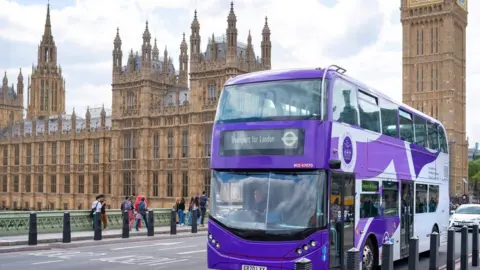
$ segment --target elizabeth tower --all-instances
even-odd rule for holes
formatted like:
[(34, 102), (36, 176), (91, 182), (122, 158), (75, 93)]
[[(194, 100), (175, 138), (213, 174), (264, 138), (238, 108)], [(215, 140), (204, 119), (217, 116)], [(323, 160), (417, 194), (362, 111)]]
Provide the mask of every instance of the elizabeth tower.
[(467, 6), (467, 0), (401, 0), (401, 20), (403, 27), (403, 102), (441, 121), (445, 127), (449, 140), (451, 161), (450, 166), (451, 173), (450, 186), (451, 195), (462, 195), (468, 191), (468, 186), (463, 183), (463, 178), (467, 179), (467, 169), (468, 163), (467, 156), (468, 142), (466, 138), (466, 32), (468, 11)]

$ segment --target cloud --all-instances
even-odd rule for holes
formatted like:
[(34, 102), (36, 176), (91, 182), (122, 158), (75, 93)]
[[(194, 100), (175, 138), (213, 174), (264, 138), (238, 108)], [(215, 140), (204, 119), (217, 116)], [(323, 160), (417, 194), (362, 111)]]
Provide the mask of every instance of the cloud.
[[(264, 18), (268, 14), (273, 42), (272, 68), (311, 67), (323, 67), (333, 63), (345, 67), (350, 75), (400, 100), (402, 87), (402, 31), (398, 1), (302, 0), (302, 6), (289, 1), (259, 0), (235, 0), (235, 8), (240, 41), (245, 43), (250, 29), (257, 55), (260, 54), (261, 31), (264, 24)], [(81, 115), (88, 105), (102, 105), (111, 106), (111, 52), (117, 27), (119, 27), (124, 55), (124, 64), (131, 48), (135, 51), (140, 50), (145, 23), (148, 19), (152, 38), (157, 38), (160, 50), (167, 46), (170, 55), (178, 67), (178, 54), (183, 31), (189, 37), (193, 11), (197, 9), (201, 27), (202, 45), (205, 49), (209, 37), (214, 33), (217, 37), (225, 34), (230, 6), (229, 1), (221, 0), (67, 0), (50, 0), (52, 28), (58, 51), (58, 60), (62, 67), (67, 86), (67, 110), (74, 108)], [(0, 0), (0, 51), (4, 52), (0, 58), (0, 70), (8, 70), (10, 82), (15, 81), (20, 67), (25, 69), (24, 75), (30, 71), (32, 62), (36, 62), (37, 47), (42, 36), (45, 21), (46, 5), (42, 1), (30, 0)], [(467, 131), (470, 141), (480, 141), (480, 123), (473, 117), (480, 114), (480, 107), (474, 103), (480, 98), (480, 93), (475, 86), (480, 84), (480, 62), (475, 49), (480, 46), (480, 38), (472, 29), (480, 29), (480, 1), (469, 1), (469, 25), (467, 30)]]

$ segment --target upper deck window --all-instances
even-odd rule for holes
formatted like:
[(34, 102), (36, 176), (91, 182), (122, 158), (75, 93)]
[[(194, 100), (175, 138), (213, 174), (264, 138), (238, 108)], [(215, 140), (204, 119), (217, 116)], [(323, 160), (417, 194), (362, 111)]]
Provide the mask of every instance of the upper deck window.
[(337, 79), (334, 84), (332, 94), (332, 120), (358, 126), (359, 118), (357, 99), (357, 91), (355, 86), (342, 79)]
[(227, 86), (222, 92), (218, 106), (215, 122), (252, 121), (293, 120), (320, 120), (321, 106), (324, 106), (320, 94), (321, 84), (321, 80), (317, 79), (305, 79), (301, 80), (287, 80), (255, 83)]

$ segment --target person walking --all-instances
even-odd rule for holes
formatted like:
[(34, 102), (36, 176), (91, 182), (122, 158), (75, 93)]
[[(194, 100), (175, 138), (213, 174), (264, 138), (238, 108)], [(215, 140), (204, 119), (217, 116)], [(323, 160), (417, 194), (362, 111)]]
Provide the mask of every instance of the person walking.
[(206, 191), (203, 191), (202, 195), (200, 198), (200, 202), (201, 220), (201, 227), (204, 227), (204, 221), (209, 200), (208, 196), (206, 195)]
[(185, 200), (182, 196), (177, 206), (177, 211), (179, 219), (179, 224), (180, 226), (184, 226), (185, 224)]
[(107, 221), (106, 208), (105, 208), (106, 206), (106, 202), (104, 201), (102, 202), (101, 215), (103, 225), (103, 229), (108, 229), (107, 225)]
[(95, 229), (95, 224), (97, 220), (97, 215), (95, 214), (99, 212), (101, 213), (103, 205), (104, 205), (104, 196), (102, 195), (98, 195), (97, 194), (96, 199), (92, 204), (91, 206), (91, 210), (90, 214), (92, 218), (92, 229)]
[(145, 199), (146, 198), (142, 197), (141, 200), (138, 205), (137, 218), (136, 216), (137, 221), (136, 224), (136, 231), (139, 231), (139, 225), (141, 224), (142, 218), (143, 220), (146, 228), (148, 228), (148, 224), (146, 215), (147, 211)]
[(131, 230), (134, 219), (135, 221), (134, 211), (134, 207), (130, 196), (126, 196), (121, 206), (122, 213), (124, 213), (124, 211), (127, 211), (128, 215), (129, 230)]

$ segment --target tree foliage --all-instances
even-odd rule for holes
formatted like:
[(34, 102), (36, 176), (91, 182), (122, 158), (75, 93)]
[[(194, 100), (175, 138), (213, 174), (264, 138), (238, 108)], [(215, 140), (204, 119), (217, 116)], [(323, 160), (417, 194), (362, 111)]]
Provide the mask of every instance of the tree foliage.
[(468, 178), (473, 182), (475, 182), (480, 181), (480, 159), (475, 159), (477, 160), (469, 161), (468, 166)]

